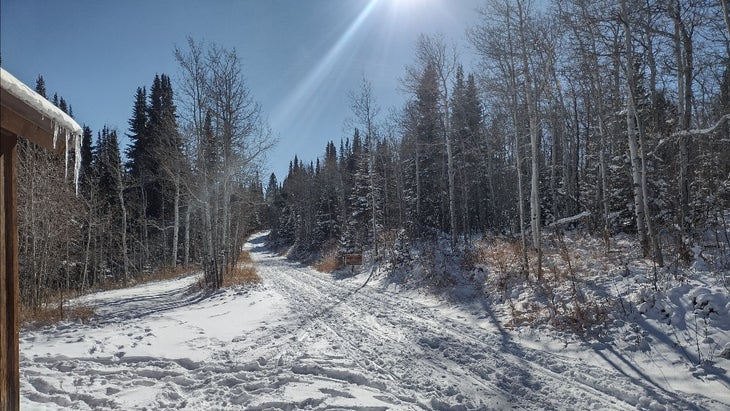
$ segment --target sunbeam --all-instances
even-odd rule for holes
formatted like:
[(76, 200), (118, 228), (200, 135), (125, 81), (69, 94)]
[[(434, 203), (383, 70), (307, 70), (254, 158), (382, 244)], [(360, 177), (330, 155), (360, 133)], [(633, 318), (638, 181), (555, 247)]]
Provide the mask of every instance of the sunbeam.
[(381, 0), (371, 0), (360, 12), (347, 29), (320, 60), (318, 64), (310, 70), (306, 76), (286, 98), (283, 102), (275, 111), (272, 117), (273, 124), (279, 123), (285, 117), (300, 114), (296, 111), (308, 106), (305, 102), (317, 89), (332, 71), (343, 50), (360, 28)]

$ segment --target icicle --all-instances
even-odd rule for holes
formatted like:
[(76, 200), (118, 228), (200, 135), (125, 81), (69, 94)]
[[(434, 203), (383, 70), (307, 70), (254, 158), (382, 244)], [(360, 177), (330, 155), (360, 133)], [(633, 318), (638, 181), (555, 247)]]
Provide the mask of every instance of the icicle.
[(59, 130), (59, 127), (55, 119), (52, 119), (52, 124), (54, 136), (53, 139), (53, 145), (54, 151), (57, 147), (57, 143)]
[(64, 178), (68, 180), (68, 173), (69, 153), (70, 133), (68, 129), (66, 129), (65, 132), (65, 171)]
[(82, 134), (78, 133), (74, 135), (75, 154), (74, 175), (74, 183), (77, 197), (79, 193), (79, 185), (81, 166), (82, 165), (81, 150), (83, 142)]

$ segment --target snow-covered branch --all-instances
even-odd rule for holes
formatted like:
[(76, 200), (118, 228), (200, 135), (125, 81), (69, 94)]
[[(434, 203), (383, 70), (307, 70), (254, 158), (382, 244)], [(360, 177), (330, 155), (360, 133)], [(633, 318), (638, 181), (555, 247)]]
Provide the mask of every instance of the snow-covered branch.
[(730, 122), (730, 112), (721, 117), (715, 124), (710, 127), (702, 129), (698, 129), (682, 130), (676, 132), (672, 134), (673, 137), (688, 136), (705, 135), (713, 133), (716, 129), (720, 127), (724, 121)]
[(554, 227), (567, 224), (587, 218), (592, 214), (588, 211), (585, 211), (573, 216), (562, 218), (553, 222), (548, 225), (548, 227)]

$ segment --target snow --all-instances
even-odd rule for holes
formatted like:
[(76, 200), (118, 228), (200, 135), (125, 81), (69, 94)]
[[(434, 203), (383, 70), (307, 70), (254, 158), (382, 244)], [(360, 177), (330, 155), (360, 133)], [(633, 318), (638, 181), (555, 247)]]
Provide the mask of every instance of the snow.
[(82, 129), (76, 121), (45, 98), (33, 90), (4, 69), (0, 67), (0, 86), (10, 94), (30, 106), (44, 117), (50, 119), (52, 123), (53, 133), (53, 148), (57, 147), (59, 135), (62, 131), (65, 136), (66, 175), (68, 169), (69, 151), (71, 148), (69, 139), (74, 138), (75, 160), (75, 173), (74, 182), (78, 193), (79, 185), (79, 177), (81, 157)]
[[(395, 286), (379, 272), (369, 281), (369, 267), (356, 276), (338, 279), (276, 255), (265, 247), (262, 233), (246, 243), (264, 283), (204, 294), (195, 287), (200, 275), (89, 295), (73, 300), (71, 305), (94, 307), (99, 317), (89, 323), (64, 323), (43, 329), (21, 331), (21, 401), (23, 409), (247, 409), (456, 410), (547, 409), (662, 410), (685, 409), (726, 410), (730, 405), (730, 387), (726, 372), (730, 361), (716, 356), (713, 371), (691, 364), (659, 328), (665, 321), (682, 321), (690, 332), (689, 317), (709, 321), (712, 339), (727, 342), (728, 295), (709, 283), (703, 287), (692, 284), (667, 290), (644, 309), (642, 328), (624, 332), (626, 338), (641, 339), (647, 349), (630, 349), (636, 342), (619, 343), (560, 338), (538, 328), (505, 328), (499, 314), (484, 299), (456, 300)], [(625, 293), (638, 301), (649, 296), (627, 286)], [(676, 307), (669, 315), (661, 308)]]
[(52, 119), (55, 125), (64, 130), (68, 131), (74, 135), (82, 135), (82, 128), (69, 116), (42, 96), (33, 90), (4, 69), (0, 67), (0, 81), (1, 87), (9, 93), (22, 101), (32, 107), (42, 115), (47, 118)]
[(562, 218), (553, 222), (548, 226), (556, 226), (568, 224), (588, 217), (592, 214), (588, 211), (584, 211), (576, 215), (569, 217)]

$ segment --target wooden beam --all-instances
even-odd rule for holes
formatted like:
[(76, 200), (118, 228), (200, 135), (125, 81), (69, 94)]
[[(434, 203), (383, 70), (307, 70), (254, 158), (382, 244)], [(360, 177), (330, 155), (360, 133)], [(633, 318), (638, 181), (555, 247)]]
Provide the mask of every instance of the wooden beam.
[[(7, 101), (3, 101), (2, 114), (0, 117), (0, 127), (15, 136), (21, 136), (40, 146), (59, 154), (65, 145), (65, 137), (60, 136), (55, 150), (53, 146), (53, 135), (51, 129), (51, 121), (48, 119), (43, 119), (38, 113), (30, 112), (23, 114), (7, 105)], [(3, 98), (10, 98), (13, 97), (4, 92)], [(40, 124), (44, 124), (43, 128)]]
[(16, 189), (17, 179), (16, 169), (17, 157), (17, 136), (9, 133), (5, 130), (0, 130), (0, 380), (0, 410), (16, 410), (20, 409), (19, 396), (19, 351), (18, 347), (19, 325), (18, 293), (19, 288), (17, 209), (17, 193)]

